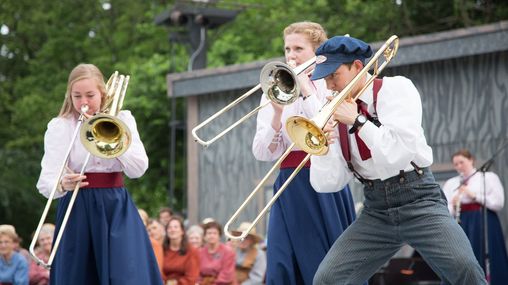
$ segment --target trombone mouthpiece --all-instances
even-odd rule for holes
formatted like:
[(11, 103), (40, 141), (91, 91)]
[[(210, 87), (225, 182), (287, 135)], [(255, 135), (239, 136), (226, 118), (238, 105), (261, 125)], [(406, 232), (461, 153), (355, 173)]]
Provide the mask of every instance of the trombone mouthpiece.
[(81, 109), (81, 113), (83, 113), (83, 114), (87, 112), (89, 109), (88, 105), (84, 104), (86, 105), (82, 105), (80, 109)]

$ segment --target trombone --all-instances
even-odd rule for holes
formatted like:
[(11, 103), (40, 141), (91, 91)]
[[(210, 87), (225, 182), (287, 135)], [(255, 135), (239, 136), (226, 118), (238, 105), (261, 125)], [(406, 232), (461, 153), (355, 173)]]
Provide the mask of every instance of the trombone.
[[(393, 35), (387, 40), (363, 68), (340, 93), (336, 91), (332, 93), (333, 99), (325, 104), (316, 116), (310, 119), (299, 116), (293, 116), (287, 119), (286, 124), (286, 129), (290, 138), (293, 142), (265, 176), (224, 226), (224, 233), (229, 239), (238, 240), (243, 240), (257, 223), (267, 212), (310, 158), (313, 155), (323, 155), (328, 152), (329, 146), (326, 133), (322, 130), (332, 116), (335, 110), (345, 99), (350, 98), (355, 101), (387, 65), (393, 58), (398, 50), (399, 40), (397, 36)], [(282, 162), (289, 154), (296, 145), (308, 154), (305, 157), (254, 220), (249, 228), (245, 229), (240, 235), (235, 235), (229, 229), (230, 225), (234, 222), (246, 206), (262, 187), (269, 178), (279, 167)], [(357, 84), (369, 71), (373, 66), (372, 76), (367, 79), (363, 88), (357, 94), (352, 94), (354, 88)], [(380, 62), (383, 57), (384, 61)]]
[(60, 181), (66, 169), (70, 154), (79, 133), (83, 146), (89, 151), (81, 168), (80, 175), (83, 175), (91, 154), (104, 158), (113, 158), (117, 157), (125, 152), (129, 146), (131, 141), (131, 135), (127, 126), (120, 120), (114, 117), (119, 113), (122, 106), (130, 76), (119, 75), (116, 70), (106, 83), (106, 101), (101, 111), (97, 114), (87, 119), (86, 113), (90, 107), (86, 105), (81, 106), (78, 123), (73, 133), (72, 139), (67, 149), (65, 158), (59, 169), (59, 175), (50, 194), (37, 228), (35, 232), (29, 248), (29, 252), (38, 265), (41, 265), (47, 269), (50, 269), (76, 198), (79, 191), (79, 182), (75, 186), (61, 225), (54, 243), (47, 263), (36, 256), (35, 247), (42, 228), (49, 211), (56, 192), (60, 187)]
[[(249, 118), (258, 111), (272, 102), (283, 105), (288, 105), (297, 100), (300, 94), (300, 88), (296, 77), (315, 63), (316, 57), (314, 57), (293, 69), (287, 64), (280, 62), (270, 62), (264, 66), (260, 74), (260, 83), (217, 112), (201, 123), (192, 129), (192, 135), (196, 142), (206, 147), (213, 143), (234, 128)], [(229, 110), (258, 90), (260, 87), (266, 95), (269, 101), (255, 108), (211, 139), (207, 140), (202, 139), (197, 135), (197, 131)]]

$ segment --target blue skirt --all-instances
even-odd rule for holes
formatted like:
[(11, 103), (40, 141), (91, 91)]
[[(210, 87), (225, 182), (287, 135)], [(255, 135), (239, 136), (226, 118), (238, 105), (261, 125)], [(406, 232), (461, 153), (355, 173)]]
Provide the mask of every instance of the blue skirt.
[[(146, 229), (130, 196), (125, 188), (90, 188), (80, 190), (75, 202), (50, 271), (50, 284), (55, 285), (111, 285), (130, 285), (148, 284), (162, 285), (161, 276)], [(64, 217), (72, 192), (60, 198), (57, 211), (55, 238)]]
[[(502, 285), (507, 284), (508, 276), (508, 259), (502, 230), (499, 219), (496, 213), (487, 209), (488, 237), (489, 261), (490, 265), (491, 285)], [(483, 242), (484, 238), (483, 225), (483, 208), (482, 210), (462, 212), (460, 217), (461, 221), (461, 225), (469, 239), (476, 257), (481, 266), (485, 271), (485, 263), (484, 246)]]
[[(338, 192), (332, 193), (316, 193), (309, 181), (309, 168), (303, 168), (278, 199), (271, 208), (269, 220), (267, 242), (267, 263), (266, 284), (272, 285), (289, 284), (311, 284), (316, 271), (320, 263), (337, 238), (355, 220), (355, 209), (351, 193), (348, 187)], [(281, 169), (274, 185), (274, 194), (279, 189), (294, 170), (293, 168)]]

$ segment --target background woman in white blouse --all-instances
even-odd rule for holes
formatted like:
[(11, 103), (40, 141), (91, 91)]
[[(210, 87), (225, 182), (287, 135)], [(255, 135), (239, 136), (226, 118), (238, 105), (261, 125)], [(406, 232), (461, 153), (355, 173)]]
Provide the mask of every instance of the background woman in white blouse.
[(489, 253), (490, 259), (491, 285), (505, 284), (508, 279), (508, 261), (503, 234), (499, 219), (496, 212), (502, 209), (504, 204), (504, 190), (499, 178), (494, 172), (486, 172), (484, 177), (482, 172), (476, 172), (474, 165), (474, 156), (466, 149), (461, 149), (452, 155), (452, 161), (455, 169), (460, 175), (446, 181), (443, 190), (446, 194), (450, 211), (459, 221), (470, 241), (475, 255), (481, 266), (485, 269), (483, 220), (483, 205), (487, 207)]
[[(317, 193), (309, 183), (309, 163), (299, 173), (271, 208), (267, 237), (267, 263), (266, 284), (312, 284), (313, 277), (321, 261), (338, 236), (355, 220), (354, 205), (350, 191), (347, 186), (341, 191), (334, 193)], [(299, 76), (302, 97), (290, 105), (282, 106), (274, 103), (270, 106), (264, 108), (258, 113), (256, 134), (253, 143), (253, 152), (256, 159), (263, 161), (275, 161), (285, 152), (291, 143), (285, 128), (285, 123), (288, 117), (298, 115), (312, 118), (324, 104), (330, 92), (326, 87), (324, 80), (310, 81), (311, 68), (305, 72)], [(286, 62), (294, 68), (315, 56), (314, 52), (320, 44), (327, 39), (325, 31), (319, 24), (311, 22), (296, 22), (284, 29), (284, 46)], [(274, 193), (279, 189), (306, 155), (302, 150), (294, 150), (283, 162), (274, 186)], [(266, 102), (266, 96), (262, 96), (261, 105)]]
[[(61, 189), (57, 194), (59, 201), (56, 220), (56, 233), (59, 229), (71, 196), (69, 192), (79, 183), (81, 190), (78, 194), (51, 269), (50, 284), (119, 284), (162, 284), (161, 276), (145, 228), (136, 208), (123, 184), (123, 172), (130, 178), (137, 178), (143, 175), (148, 166), (148, 159), (137, 129), (135, 120), (129, 110), (118, 113), (118, 118), (127, 125), (132, 135), (131, 144), (125, 153), (114, 159), (104, 159), (92, 156), (85, 169), (85, 176), (79, 174), (88, 153), (78, 138), (72, 147), (67, 167), (68, 171), (60, 180)], [(88, 105), (87, 115), (92, 115), (101, 110), (105, 102), (105, 85), (102, 73), (94, 64), (79, 64), (70, 73), (63, 105), (58, 116), (49, 122), (44, 141), (44, 154), (41, 164), (42, 168), (37, 187), (44, 196), (48, 197), (59, 174), (60, 165), (64, 161), (65, 151), (69, 146), (78, 121), (79, 111), (83, 105)]]

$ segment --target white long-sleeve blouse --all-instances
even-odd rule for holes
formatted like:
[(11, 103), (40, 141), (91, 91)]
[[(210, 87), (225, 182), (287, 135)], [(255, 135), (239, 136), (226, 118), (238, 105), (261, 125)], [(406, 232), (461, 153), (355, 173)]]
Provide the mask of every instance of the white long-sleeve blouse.
[[(46, 197), (49, 197), (50, 193), (57, 183), (60, 168), (65, 158), (65, 154), (72, 139), (73, 134), (78, 122), (76, 118), (55, 117), (48, 124), (44, 139), (44, 155), (41, 162), (41, 171), (37, 186), (40, 193)], [(148, 167), (148, 158), (144, 147), (139, 135), (135, 119), (129, 110), (122, 110), (117, 117), (126, 124), (131, 133), (131, 142), (130, 146), (123, 154), (116, 158), (109, 159), (99, 158), (92, 155), (85, 169), (85, 172), (99, 173), (124, 172), (130, 178), (139, 178), (144, 174)], [(68, 163), (68, 167), (75, 173), (79, 173), (82, 167), (88, 152), (83, 145), (78, 137), (72, 147)], [(66, 194), (60, 193), (58, 190), (55, 195), (56, 199)]]
[[(479, 203), (487, 206), (487, 208), (494, 211), (498, 211), (502, 209), (504, 205), (504, 189), (498, 175), (492, 172), (485, 172), (485, 182), (482, 173), (477, 172), (477, 173), (470, 177), (467, 182), (468, 189), (477, 195), (474, 200), (466, 194), (462, 195), (461, 200), (461, 204)], [(461, 176), (457, 176), (451, 178), (444, 183), (443, 189), (448, 201), (448, 207), (451, 213), (454, 214), (455, 208), (452, 202), (453, 197), (459, 194), (458, 188), (459, 188), (461, 181)], [(485, 196), (484, 193), (484, 188), (485, 190)], [(476, 169), (472, 172), (476, 171)]]

